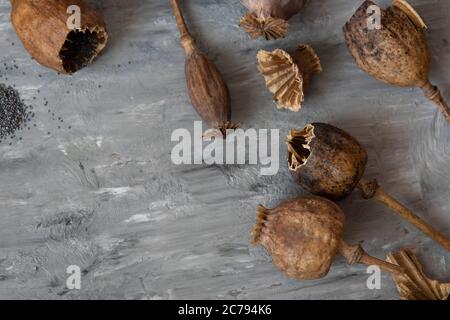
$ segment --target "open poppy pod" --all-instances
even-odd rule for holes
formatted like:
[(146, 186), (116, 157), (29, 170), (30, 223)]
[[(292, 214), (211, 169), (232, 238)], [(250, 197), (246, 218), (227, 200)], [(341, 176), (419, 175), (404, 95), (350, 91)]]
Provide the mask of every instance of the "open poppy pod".
[(257, 219), (253, 232), (252, 244), (262, 244), (272, 256), (273, 262), (279, 270), (291, 278), (308, 280), (321, 278), (327, 275), (337, 253), (342, 254), (350, 264), (360, 263), (370, 265), (377, 265), (387, 272), (400, 273), (404, 270), (399, 267), (368, 255), (360, 245), (350, 246), (341, 239), (345, 226), (345, 215), (335, 203), (323, 198), (314, 196), (312, 197), (302, 197), (284, 202), (276, 208), (268, 209), (262, 206), (258, 206)]
[(271, 52), (260, 50), (257, 55), (259, 72), (264, 76), (267, 88), (273, 93), (273, 99), (277, 104), (278, 109), (288, 109), (295, 112), (299, 112), (304, 101), (305, 91), (309, 84), (313, 75), (318, 74), (322, 71), (320, 60), (312, 47), (305, 44), (300, 44), (295, 50), (289, 53), (281, 49), (277, 49)]
[(373, 198), (393, 209), (398, 214), (445, 248), (450, 252), (450, 240), (384, 191), (378, 184), (376, 180), (369, 180), (363, 177), (367, 161), (367, 152), (357, 140), (346, 132), (329, 124), (319, 123), (313, 123), (300, 130), (292, 129), (287, 137), (288, 153), (288, 164), (290, 172), (297, 183), (304, 189), (316, 195), (322, 196), (332, 200), (339, 200), (345, 198), (356, 188), (360, 189), (363, 198), (368, 199)]
[(426, 97), (437, 105), (450, 124), (450, 110), (437, 87), (432, 85), (429, 80), (430, 55), (427, 41), (424, 31), (426, 25), (416, 11), (404, 0), (394, 0), (393, 5), (385, 10), (380, 9), (381, 15), (381, 24), (379, 29), (368, 25), (371, 23), (371, 6), (377, 6), (373, 1), (365, 1), (348, 22), (344, 25), (344, 32), (347, 45), (359, 68), (379, 80), (389, 84), (404, 87), (417, 87), (422, 89)]
[[(105, 47), (108, 39), (105, 23), (95, 10), (84, 0), (11, 0), (12, 7), (11, 20), (18, 36), (27, 50), (36, 61), (45, 66), (53, 69), (61, 73), (66, 73), (70, 74), (75, 72), (91, 63), (95, 58)], [(70, 17), (67, 10), (72, 6), (78, 6), (80, 10), (80, 25), (72, 29), (68, 29), (68, 21)]]
[(288, 31), (288, 20), (302, 10), (309, 0), (286, 0), (282, 1), (278, 0), (242, 0), (242, 4), (250, 11), (244, 15), (240, 22), (240, 26), (250, 35), (252, 39), (263, 37), (267, 40), (275, 39), (285, 37)]

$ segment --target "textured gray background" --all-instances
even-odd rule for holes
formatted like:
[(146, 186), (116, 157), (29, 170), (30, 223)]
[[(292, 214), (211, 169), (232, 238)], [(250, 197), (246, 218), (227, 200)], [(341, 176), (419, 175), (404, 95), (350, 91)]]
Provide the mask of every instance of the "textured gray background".
[[(24, 134), (21, 142), (0, 145), (0, 298), (67, 299), (93, 298), (106, 299), (264, 298), (279, 299), (397, 299), (398, 295), (389, 275), (383, 274), (381, 290), (367, 291), (365, 267), (348, 265), (339, 257), (328, 276), (318, 281), (292, 281), (278, 272), (263, 249), (251, 247), (249, 241), (257, 203), (273, 206), (287, 198), (304, 194), (292, 181), (285, 165), (285, 145), (280, 150), (281, 168), (278, 176), (260, 177), (258, 166), (175, 166), (170, 162), (171, 132), (177, 128), (191, 128), (198, 117), (189, 105), (184, 78), (184, 58), (168, 0), (125, 0), (97, 1), (97, 6), (105, 18), (111, 35), (109, 47), (94, 64), (72, 76), (61, 76), (36, 64), (23, 49), (11, 26), (9, 0), (0, 0), (0, 64), (16, 62), (21, 70), (7, 70), (8, 84), (15, 83), (26, 100), (36, 106), (36, 128)], [(229, 85), (233, 101), (233, 119), (242, 123), (244, 128), (280, 128), (282, 137), (293, 127), (301, 127), (312, 121), (330, 122), (349, 131), (367, 147), (370, 158), (367, 171), (369, 177), (377, 177), (382, 186), (450, 237), (449, 126), (418, 90), (394, 88), (373, 80), (357, 69), (344, 44), (341, 27), (362, 1), (339, 0), (315, 1), (301, 14), (292, 19), (289, 37), (276, 42), (252, 41), (236, 26), (244, 10), (239, 1), (191, 0), (181, 2), (191, 29), (199, 44), (217, 63)], [(381, 205), (363, 200), (356, 193), (339, 204), (349, 216), (345, 239), (354, 244), (363, 239), (366, 250), (379, 257), (404, 246), (414, 248), (428, 273), (439, 280), (450, 280), (450, 255)], [(299, 42), (312, 43), (321, 58), (324, 72), (313, 81), (302, 111), (296, 114), (276, 110), (262, 78), (256, 70), (255, 57), (258, 49), (292, 48)], [(444, 96), (450, 101), (450, 0), (410, 0), (429, 25), (428, 36), (432, 53), (431, 80), (441, 87)], [(83, 268), (82, 291), (65, 291), (66, 267), (73, 263)], [(45, 96), (53, 110), (73, 127), (59, 129), (41, 102)]]

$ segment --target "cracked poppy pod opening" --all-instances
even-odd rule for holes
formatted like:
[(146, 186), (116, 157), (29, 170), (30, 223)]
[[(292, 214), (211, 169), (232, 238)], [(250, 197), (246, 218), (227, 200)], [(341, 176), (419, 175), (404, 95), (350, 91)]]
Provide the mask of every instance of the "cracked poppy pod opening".
[[(90, 64), (105, 47), (108, 39), (105, 23), (95, 10), (84, 0), (11, 0), (12, 8), (11, 17), (13, 25), (24, 46), (34, 59), (41, 64), (58, 72), (71, 74)], [(72, 7), (76, 7), (80, 16), (79, 25), (74, 25), (73, 30), (68, 27), (69, 16), (68, 9)]]
[(288, 153), (288, 163), (289, 169), (295, 181), (304, 189), (315, 195), (321, 196), (335, 201), (345, 198), (356, 188), (360, 190), (363, 198), (368, 199), (372, 198), (386, 205), (403, 218), (407, 220), (450, 252), (450, 240), (384, 191), (375, 180), (369, 180), (363, 177), (368, 158), (366, 150), (356, 139), (346, 132), (329, 124), (319, 123), (313, 123), (300, 130), (292, 129), (287, 137)]

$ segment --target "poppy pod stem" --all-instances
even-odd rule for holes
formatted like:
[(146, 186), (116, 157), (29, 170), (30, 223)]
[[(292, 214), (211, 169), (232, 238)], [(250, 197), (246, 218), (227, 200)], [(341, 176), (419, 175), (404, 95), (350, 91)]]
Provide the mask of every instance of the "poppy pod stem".
[(363, 177), (359, 182), (357, 186), (361, 191), (363, 198), (368, 199), (372, 198), (384, 204), (393, 210), (399, 215), (411, 223), (420, 230), (438, 243), (450, 252), (450, 239), (447, 238), (441, 233), (412, 212), (402, 204), (384, 191), (378, 184), (376, 180), (369, 180)]
[(450, 109), (445, 101), (442, 96), (440, 91), (437, 86), (433, 86), (430, 82), (427, 82), (421, 89), (423, 90), (426, 97), (430, 100), (435, 103), (444, 116), (448, 123), (450, 124)]
[(352, 246), (341, 240), (338, 249), (340, 254), (346, 258), (349, 264), (355, 264), (376, 265), (380, 267), (383, 271), (398, 275), (404, 273), (404, 269), (398, 266), (379, 259), (369, 255), (364, 250), (360, 245), (356, 245)]

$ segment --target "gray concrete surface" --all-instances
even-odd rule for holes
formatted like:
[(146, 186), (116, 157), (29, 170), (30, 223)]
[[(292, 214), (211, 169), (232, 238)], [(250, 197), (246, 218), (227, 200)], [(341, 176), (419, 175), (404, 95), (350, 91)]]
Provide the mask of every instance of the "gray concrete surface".
[[(191, 128), (198, 117), (189, 104), (184, 77), (184, 58), (168, 0), (116, 0), (95, 2), (109, 26), (111, 38), (108, 48), (94, 64), (72, 76), (61, 76), (40, 66), (25, 52), (10, 25), (10, 1), (0, 0), (0, 65), (16, 60), (19, 69), (5, 70), (9, 85), (14, 83), (25, 99), (35, 107), (37, 126), (23, 134), (23, 140), (0, 144), (0, 298), (9, 299), (292, 299), (399, 299), (390, 275), (383, 274), (381, 290), (367, 290), (365, 267), (349, 266), (339, 257), (327, 278), (315, 281), (291, 281), (276, 270), (263, 248), (249, 246), (249, 240), (257, 203), (275, 207), (282, 200), (305, 193), (292, 182), (284, 161), (286, 149), (282, 143), (280, 152), (281, 166), (279, 174), (271, 177), (259, 176), (259, 166), (174, 166), (170, 160), (172, 130), (179, 128)], [(291, 19), (291, 31), (287, 38), (276, 42), (252, 41), (236, 25), (245, 11), (238, 1), (192, 0), (181, 2), (191, 29), (199, 44), (217, 63), (229, 85), (233, 101), (233, 119), (242, 123), (244, 128), (279, 128), (283, 137), (291, 127), (301, 127), (311, 121), (329, 122), (348, 130), (367, 147), (370, 158), (367, 171), (369, 177), (376, 177), (386, 189), (450, 237), (449, 128), (443, 118), (418, 90), (391, 87), (373, 80), (357, 69), (344, 44), (341, 27), (362, 1), (345, 0), (315, 1), (301, 14)], [(430, 277), (450, 281), (450, 255), (411, 226), (380, 205), (354, 195), (339, 203), (349, 217), (345, 240), (354, 243), (363, 240), (367, 251), (379, 257), (403, 247), (414, 248)], [(299, 42), (312, 43), (321, 58), (324, 72), (314, 80), (301, 114), (277, 111), (256, 68), (255, 57), (258, 49), (292, 48)], [(446, 99), (450, 101), (450, 0), (410, 0), (430, 27), (427, 32), (432, 54), (431, 80), (440, 86)], [(70, 291), (65, 288), (67, 265), (78, 265), (83, 269), (82, 289)], [(41, 102), (44, 97), (48, 99), (51, 110), (65, 120), (61, 130)]]

